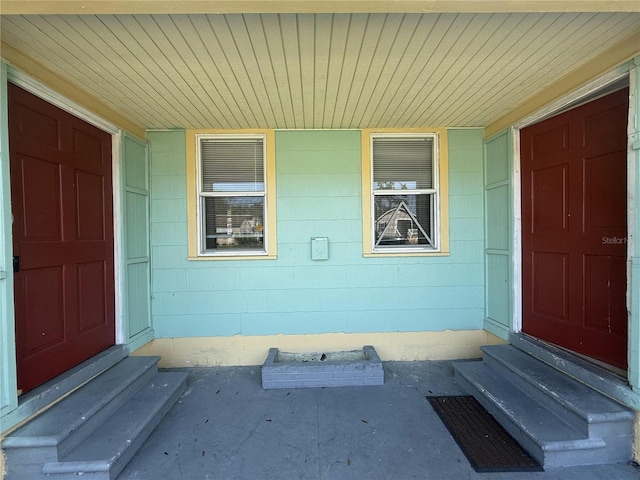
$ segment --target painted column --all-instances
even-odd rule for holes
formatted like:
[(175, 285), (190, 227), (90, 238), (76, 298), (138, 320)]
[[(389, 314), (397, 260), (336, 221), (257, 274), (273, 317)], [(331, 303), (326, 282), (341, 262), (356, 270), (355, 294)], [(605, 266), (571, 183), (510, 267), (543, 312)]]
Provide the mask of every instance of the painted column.
[(125, 275), (124, 306), (125, 342), (132, 351), (154, 339), (154, 333), (151, 321), (150, 304), (151, 289), (150, 268), (150, 247), (149, 196), (150, 192), (149, 179), (149, 165), (147, 144), (128, 135), (124, 135), (123, 140), (123, 213), (124, 217), (123, 258)]
[(506, 340), (511, 330), (513, 309), (512, 266), (513, 262), (512, 241), (513, 232), (512, 219), (513, 215), (511, 207), (513, 203), (511, 182), (512, 148), (511, 144), (512, 132), (507, 128), (484, 142), (485, 222), (485, 310), (484, 329)]

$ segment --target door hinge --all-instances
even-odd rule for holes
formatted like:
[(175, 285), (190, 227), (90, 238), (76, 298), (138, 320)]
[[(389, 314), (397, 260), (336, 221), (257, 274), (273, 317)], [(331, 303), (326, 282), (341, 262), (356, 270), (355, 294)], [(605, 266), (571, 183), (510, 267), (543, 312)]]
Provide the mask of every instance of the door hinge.
[(13, 271), (14, 273), (18, 273), (20, 269), (20, 257), (18, 256), (13, 256)]

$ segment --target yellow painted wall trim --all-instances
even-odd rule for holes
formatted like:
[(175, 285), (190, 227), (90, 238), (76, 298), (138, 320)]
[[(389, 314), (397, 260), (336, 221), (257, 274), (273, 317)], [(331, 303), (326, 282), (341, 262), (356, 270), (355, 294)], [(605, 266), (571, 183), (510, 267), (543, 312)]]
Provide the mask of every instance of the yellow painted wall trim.
[(481, 357), (480, 346), (485, 345), (506, 343), (485, 330), (448, 331), (433, 332), (400, 332), (378, 333), (339, 333), (299, 335), (244, 336), (156, 339), (135, 351), (132, 355), (156, 355), (161, 357), (159, 365), (164, 368), (207, 366), (226, 366), (261, 365), (266, 358), (269, 348), (274, 347), (287, 352), (299, 352), (338, 351), (361, 349), (364, 345), (373, 345), (381, 359), (385, 361), (408, 361), (445, 360)]
[[(634, 34), (597, 56), (593, 60), (567, 75), (563, 77), (546, 89), (508, 113), (490, 125), (485, 128), (485, 138), (490, 137), (540, 109), (591, 81), (603, 75), (617, 66), (631, 59), (640, 54), (640, 32)], [(636, 5), (640, 8), (640, 2)]]
[[(277, 224), (276, 209), (276, 184), (275, 131), (263, 129), (225, 130), (207, 129), (203, 130), (186, 130), (186, 161), (187, 183), (187, 214), (188, 236), (188, 260), (212, 261), (227, 260), (265, 260), (277, 258), (277, 235), (276, 228)], [(264, 134), (266, 142), (266, 164), (267, 190), (266, 194), (268, 223), (267, 228), (267, 255), (256, 255), (200, 256), (198, 251), (197, 222), (197, 197), (196, 138), (197, 134)]]
[[(450, 254), (449, 233), (449, 207), (448, 154), (448, 136), (446, 127), (424, 127), (426, 128), (388, 129), (362, 129), (361, 134), (362, 176), (362, 215), (363, 245), (363, 256), (368, 257), (430, 256), (446, 256)], [(372, 239), (371, 170), (371, 146), (370, 135), (377, 133), (412, 133), (437, 134), (438, 140), (439, 216), (439, 250), (432, 252), (425, 251), (417, 252), (373, 252)]]
[(24, 54), (8, 43), (2, 42), (0, 46), (0, 55), (3, 61), (30, 76), (65, 97), (133, 135), (141, 139), (146, 139), (146, 130), (113, 110), (88, 93), (74, 85)]
[(448, 12), (608, 12), (639, 11), (637, 0), (440, 0), (247, 0), (60, 0), (2, 0), (2, 14), (89, 14), (184, 13), (309, 13), (340, 12), (356, 13), (379, 12), (435, 13)]

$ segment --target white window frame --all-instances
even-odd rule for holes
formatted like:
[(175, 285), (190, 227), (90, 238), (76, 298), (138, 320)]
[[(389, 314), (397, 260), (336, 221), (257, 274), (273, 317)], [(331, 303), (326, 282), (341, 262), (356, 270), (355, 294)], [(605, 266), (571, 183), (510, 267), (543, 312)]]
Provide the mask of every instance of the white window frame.
[[(440, 162), (440, 139), (438, 133), (421, 133), (405, 132), (391, 133), (378, 133), (374, 132), (369, 134), (369, 170), (368, 189), (370, 197), (370, 223), (369, 227), (371, 254), (410, 254), (441, 253), (441, 248), (440, 195), (441, 197), (439, 168)], [(374, 190), (373, 185), (374, 166), (373, 161), (374, 138), (410, 138), (432, 138), (433, 154), (432, 171), (433, 187), (429, 189), (397, 190)], [(388, 196), (399, 193), (409, 195), (427, 194), (432, 196), (431, 211), (431, 244), (424, 245), (376, 246), (376, 237), (375, 196)]]
[[(270, 224), (268, 199), (269, 195), (268, 166), (267, 156), (268, 154), (267, 135), (263, 133), (222, 134), (216, 133), (201, 133), (195, 135), (196, 175), (196, 185), (197, 249), (199, 257), (260, 257), (269, 256), (269, 224)], [(203, 192), (202, 185), (202, 174), (201, 141), (210, 139), (221, 140), (261, 139), (263, 143), (263, 154), (264, 190), (256, 192)], [(233, 249), (221, 251), (207, 250), (206, 245), (204, 199), (208, 197), (263, 197), (263, 249)]]

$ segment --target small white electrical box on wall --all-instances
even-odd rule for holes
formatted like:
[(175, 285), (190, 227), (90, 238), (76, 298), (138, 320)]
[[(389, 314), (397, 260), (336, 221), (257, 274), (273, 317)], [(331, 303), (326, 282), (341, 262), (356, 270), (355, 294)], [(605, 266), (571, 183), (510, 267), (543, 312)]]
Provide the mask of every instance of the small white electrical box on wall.
[(311, 237), (311, 256), (312, 260), (328, 260), (328, 237)]

